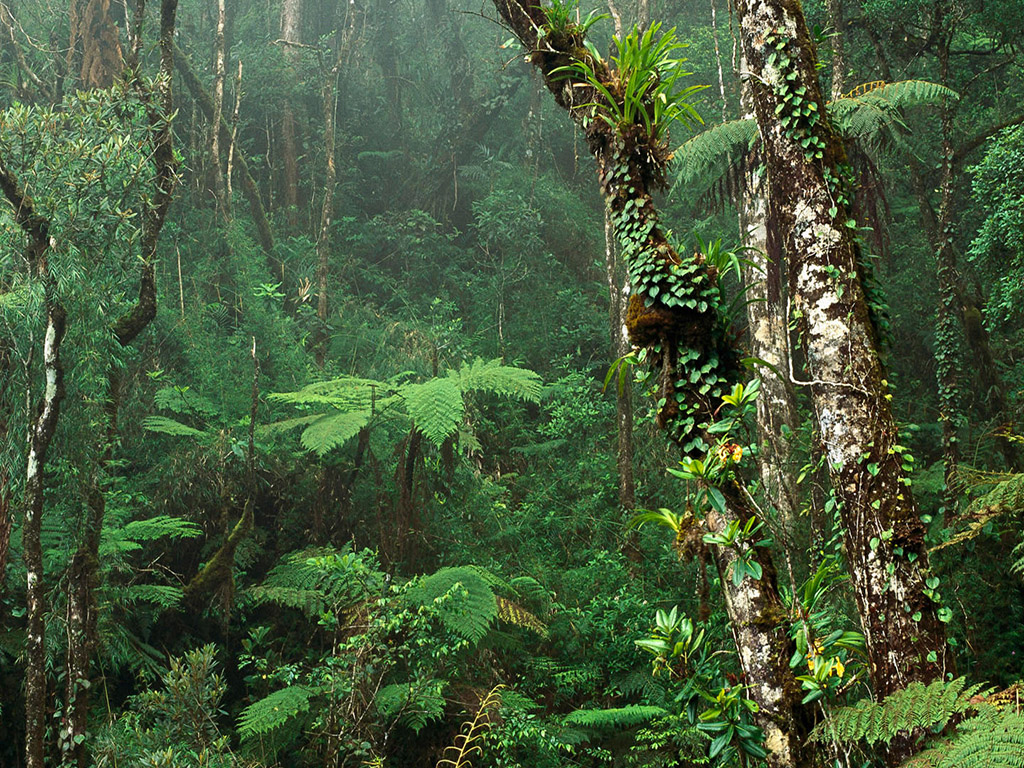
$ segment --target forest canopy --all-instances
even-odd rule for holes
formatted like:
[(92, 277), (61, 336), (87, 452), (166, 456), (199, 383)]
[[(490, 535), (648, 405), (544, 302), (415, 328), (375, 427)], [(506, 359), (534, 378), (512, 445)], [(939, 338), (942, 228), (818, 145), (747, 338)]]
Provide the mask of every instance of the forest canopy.
[(721, 768), (1024, 768), (1024, 129), (1020, 2), (894, 0), (500, 0), (474, 5), (452, 0), (152, 0), (22, 0), (0, 8), (0, 766), (541, 768), (716, 765)]

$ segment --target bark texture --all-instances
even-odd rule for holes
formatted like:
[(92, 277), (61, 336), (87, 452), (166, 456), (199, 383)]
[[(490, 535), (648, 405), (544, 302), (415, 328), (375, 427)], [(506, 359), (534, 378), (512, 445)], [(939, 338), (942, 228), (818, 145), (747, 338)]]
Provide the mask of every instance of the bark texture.
[(846, 530), (845, 543), (854, 592), (867, 643), (870, 671), (876, 695), (881, 697), (915, 680), (931, 681), (953, 668), (942, 622), (924, 581), (930, 576), (924, 542), (925, 530), (906, 478), (876, 341), (860, 276), (859, 252), (850, 218), (850, 192), (843, 178), (846, 160), (842, 145), (824, 116), (824, 101), (817, 81), (814, 50), (797, 0), (738, 0), (736, 8), (772, 192), (769, 217), (787, 251), (794, 316), (798, 318), (809, 380), (801, 383), (808, 387)]

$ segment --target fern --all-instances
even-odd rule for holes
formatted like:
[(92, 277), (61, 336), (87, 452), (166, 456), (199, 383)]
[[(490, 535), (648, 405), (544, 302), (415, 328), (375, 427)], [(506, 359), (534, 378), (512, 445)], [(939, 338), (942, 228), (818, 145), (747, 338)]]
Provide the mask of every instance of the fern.
[(937, 680), (928, 685), (915, 682), (887, 697), (881, 704), (864, 699), (852, 706), (840, 708), (812, 731), (811, 740), (821, 742), (834, 740), (842, 742), (863, 741), (869, 744), (888, 743), (897, 735), (909, 733), (917, 729), (942, 730), (953, 716), (965, 712), (972, 707), (970, 700), (983, 686), (979, 684), (965, 690), (966, 678), (958, 678), (949, 682)]
[(456, 432), (465, 415), (465, 406), (462, 392), (456, 380), (451, 377), (437, 377), (421, 384), (412, 384), (404, 387), (399, 391), (405, 399), (408, 412), (413, 421), (426, 438), (436, 446), (440, 447), (449, 436)]
[(369, 422), (370, 414), (368, 410), (348, 413), (341, 413), (324, 416), (315, 421), (303, 431), (300, 441), (304, 448), (313, 451), (321, 457), (334, 448), (343, 444), (351, 438), (358, 434), (359, 430)]
[(721, 176), (729, 166), (741, 160), (752, 150), (758, 139), (757, 123), (749, 118), (727, 122), (708, 129), (693, 137), (677, 148), (673, 154), (673, 166), (677, 172), (676, 183), (689, 186), (699, 181), (706, 181)]
[(575, 726), (592, 729), (607, 730), (629, 728), (668, 714), (666, 710), (658, 706), (640, 705), (634, 705), (625, 707), (606, 709), (580, 709), (566, 715), (562, 720), (565, 725)]
[(986, 703), (980, 705), (977, 715), (960, 723), (951, 737), (940, 739), (902, 764), (901, 768), (1024, 768), (1024, 716), (1016, 708), (1002, 711)]
[(468, 364), (463, 364), (457, 373), (462, 392), (478, 391), (495, 394), (528, 402), (538, 402), (542, 392), (542, 386), (540, 376), (532, 371), (520, 368), (502, 365), (500, 360), (485, 361), (479, 358)]
[(482, 753), (482, 746), (477, 743), (491, 727), (490, 710), (501, 705), (501, 692), (505, 686), (497, 685), (482, 699), (473, 718), (464, 725), (455, 739), (455, 743), (445, 748), (444, 754), (451, 756), (444, 757), (437, 762), (435, 768), (441, 768), (445, 766), (452, 768), (472, 768), (471, 758)]
[(286, 554), (269, 572), (261, 585), (251, 591), (258, 602), (269, 602), (301, 610), (310, 616), (316, 616), (328, 609), (341, 610), (357, 605), (379, 589), (383, 583), (383, 574), (378, 570), (375, 556), (369, 551), (355, 553), (343, 548), (341, 552), (327, 548), (314, 548)]
[(543, 637), (547, 637), (547, 628), (536, 616), (518, 604), (505, 598), (497, 596), (497, 617), (506, 623), (528, 629)]
[(144, 418), (142, 423), (144, 428), (149, 431), (175, 436), (186, 437), (192, 437), (198, 439), (205, 439), (210, 437), (209, 433), (184, 424), (168, 417), (154, 415)]
[(279, 728), (300, 714), (308, 711), (311, 699), (319, 693), (315, 689), (300, 685), (293, 685), (274, 692), (245, 708), (239, 716), (238, 729), (241, 739), (245, 741)]
[(423, 578), (408, 590), (405, 597), (413, 604), (434, 607), (440, 620), (446, 629), (474, 643), (480, 642), (498, 613), (497, 600), (492, 589), (475, 569), (468, 567), (444, 568)]

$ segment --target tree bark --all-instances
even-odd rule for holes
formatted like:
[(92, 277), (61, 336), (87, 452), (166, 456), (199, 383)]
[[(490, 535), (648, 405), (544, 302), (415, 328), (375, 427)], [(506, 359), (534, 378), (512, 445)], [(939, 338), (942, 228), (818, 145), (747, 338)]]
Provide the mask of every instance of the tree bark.
[(826, 0), (826, 8), (829, 25), (835, 29), (830, 39), (832, 51), (832, 73), (830, 93), (830, 100), (835, 101), (843, 96), (846, 73), (845, 38), (843, 0)]
[[(615, 381), (616, 413), (616, 463), (618, 478), (618, 501), (622, 510), (632, 510), (635, 506), (635, 482), (634, 473), (632, 384), (627, 376), (621, 387)], [(625, 310), (631, 292), (628, 277), (621, 275), (617, 265), (614, 229), (607, 209), (605, 215), (605, 262), (609, 296), (609, 320), (612, 356), (620, 360), (632, 350), (625, 321)], [(627, 544), (627, 549), (633, 548)]]
[[(772, 193), (769, 212), (770, 226), (777, 228), (789, 259), (794, 317), (798, 317), (809, 381), (799, 383), (808, 387), (846, 531), (845, 542), (852, 584), (867, 644), (870, 672), (876, 695), (882, 697), (914, 680), (932, 681), (954, 668), (937, 609), (925, 582), (930, 575), (924, 541), (925, 531), (903, 467), (902, 449), (887, 397), (887, 388), (860, 278), (859, 251), (849, 214), (851, 193), (842, 176), (846, 160), (841, 142), (824, 117), (824, 102), (817, 79), (814, 50), (797, 0), (737, 0), (736, 8), (743, 51), (749, 66), (755, 112), (762, 139)], [(895, 749), (891, 759), (902, 757)]]
[(118, 30), (110, 15), (110, 0), (71, 0), (69, 9), (70, 27), (70, 45), (68, 51), (68, 67), (70, 71), (78, 70), (77, 78), (79, 86), (85, 88), (109, 88), (123, 69), (123, 57)]
[[(291, 100), (286, 97), (282, 104), (280, 131), (282, 154), (282, 179), (287, 221), (293, 229), (298, 226), (298, 189), (299, 185), (298, 168), (298, 142), (294, 106)], [(288, 44), (301, 44), (301, 27), (303, 7), (303, 0), (283, 0), (281, 17), (281, 38), (285, 45), (285, 55), (291, 66), (293, 79), (298, 80), (299, 51)]]

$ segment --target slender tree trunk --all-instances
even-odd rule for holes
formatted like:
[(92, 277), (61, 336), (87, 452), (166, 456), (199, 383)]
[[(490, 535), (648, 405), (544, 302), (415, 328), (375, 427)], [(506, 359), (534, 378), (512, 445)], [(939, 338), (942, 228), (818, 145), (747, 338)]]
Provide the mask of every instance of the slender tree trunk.
[(226, 197), (225, 182), (221, 160), (221, 136), (220, 125), (222, 121), (224, 97), (224, 86), (226, 74), (225, 32), (226, 20), (225, 0), (217, 0), (217, 8), (218, 12), (215, 41), (215, 69), (213, 95), (214, 115), (211, 120), (210, 129), (210, 169), (211, 187), (219, 214), (227, 221), (229, 217), (228, 202)]
[(330, 337), (328, 323), (329, 310), (328, 297), (328, 285), (330, 246), (330, 229), (333, 213), (334, 190), (337, 176), (335, 158), (336, 135), (335, 131), (336, 89), (341, 60), (340, 51), (336, 63), (326, 74), (323, 87), (323, 102), (325, 175), (319, 228), (316, 242), (317, 262), (316, 276), (317, 286), (317, 318), (319, 323), (316, 342), (315, 359), (318, 367), (323, 368)]
[[(616, 448), (616, 463), (618, 475), (618, 497), (620, 508), (631, 511), (635, 506), (635, 485), (634, 472), (632, 383), (627, 376), (621, 387), (615, 381), (617, 443)], [(621, 275), (617, 265), (614, 229), (607, 209), (605, 215), (605, 258), (606, 274), (609, 292), (609, 317), (611, 344), (613, 358), (619, 359), (628, 354), (631, 348), (625, 323), (625, 309), (631, 292), (628, 277)]]
[[(282, 158), (282, 186), (288, 223), (293, 228), (298, 226), (299, 185), (298, 164), (298, 146), (297, 129), (293, 101), (286, 97), (282, 104), (280, 122), (280, 134)], [(281, 17), (281, 38), (285, 45), (285, 55), (291, 65), (293, 78), (298, 79), (299, 50), (288, 44), (301, 44), (301, 29), (303, 9), (303, 0), (283, 0)]]
[(765, 498), (776, 508), (782, 528), (789, 538), (799, 510), (799, 489), (794, 471), (793, 442), (799, 421), (794, 394), (786, 376), (792, 365), (783, 288), (783, 265), (780, 258), (768, 259), (766, 181), (751, 178), (741, 183), (740, 234), (751, 264), (743, 270), (750, 354), (769, 364), (771, 369), (759, 369), (760, 393), (757, 400), (758, 467)]
[[(845, 157), (842, 144), (824, 117), (824, 101), (817, 80), (814, 52), (800, 6), (795, 0), (736, 0), (742, 47), (751, 72), (755, 111), (763, 143), (772, 193), (769, 212), (770, 227), (777, 228), (789, 258), (791, 294), (800, 325), (809, 380), (801, 383), (808, 387), (836, 494), (840, 500), (851, 580), (867, 644), (870, 672), (876, 695), (881, 697), (916, 680), (929, 681), (942, 677), (954, 667), (936, 605), (925, 583), (930, 574), (924, 540), (925, 530), (904, 470), (902, 453), (860, 277), (859, 255), (854, 230), (848, 225), (851, 193), (842, 179)], [(892, 761), (907, 756), (899, 748), (892, 750)]]
[[(26, 260), (30, 273), (43, 284), (44, 292), (45, 328), (42, 359), (44, 386), (35, 404), (28, 431), (26, 473), (23, 501), (24, 519), (22, 530), (23, 556), (27, 573), (26, 679), (25, 688), (26, 730), (26, 768), (44, 768), (47, 697), (46, 668), (46, 595), (41, 537), (41, 523), (44, 510), (47, 455), (57, 427), (64, 394), (64, 371), (61, 359), (61, 349), (66, 329), (66, 312), (57, 294), (57, 281), (50, 273), (47, 259), (51, 243), (49, 221), (36, 214), (32, 200), (26, 195), (14, 174), (6, 166), (4, 158), (0, 157), (0, 190), (13, 209), (15, 219), (27, 237)], [(25, 387), (32, 387), (30, 377)]]
[(831, 36), (832, 60), (832, 73), (830, 93), (830, 100), (834, 101), (842, 97), (846, 78), (845, 32), (843, 0), (826, 0), (826, 8), (829, 25), (835, 30)]

